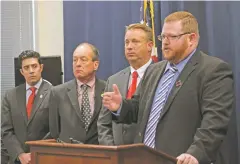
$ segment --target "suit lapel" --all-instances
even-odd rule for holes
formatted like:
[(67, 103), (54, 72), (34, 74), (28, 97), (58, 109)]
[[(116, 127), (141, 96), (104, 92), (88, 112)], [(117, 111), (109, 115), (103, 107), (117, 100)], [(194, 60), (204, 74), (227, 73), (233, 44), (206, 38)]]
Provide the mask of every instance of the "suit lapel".
[(118, 78), (119, 82), (120, 81), (122, 82), (118, 83), (118, 86), (121, 94), (123, 98), (125, 98), (127, 94), (128, 88), (129, 79), (130, 75), (130, 67), (126, 68)]
[(20, 85), (16, 91), (17, 105), (17, 106), (21, 112), (23, 116), (24, 120), (27, 126), (27, 124), (28, 120), (26, 112), (26, 85), (25, 83), (21, 85), (21, 87)]
[(68, 90), (68, 94), (67, 92), (70, 101), (78, 116), (82, 119), (80, 111), (80, 107), (79, 107), (80, 105), (78, 101), (77, 85), (77, 83), (75, 79), (73, 80), (69, 83)]
[[(184, 68), (177, 79), (174, 85), (173, 86), (172, 90), (171, 90), (165, 105), (161, 114), (160, 119), (161, 119), (168, 110), (169, 109), (171, 104), (179, 91), (182, 87), (184, 87), (184, 84), (187, 79), (192, 72), (194, 71), (197, 64), (197, 59), (199, 55), (195, 53), (189, 61), (185, 66)], [(185, 86), (185, 87), (189, 87), (190, 86)]]
[(94, 102), (95, 100), (94, 105), (94, 110), (93, 115), (91, 121), (90, 125), (91, 123), (92, 125), (92, 123), (98, 115), (98, 114), (100, 111), (102, 102), (101, 102), (102, 100), (101, 95), (104, 91), (105, 87), (101, 84), (97, 78), (96, 77), (95, 87), (95, 91)]
[(35, 98), (34, 103), (32, 109), (31, 116), (30, 114), (30, 119), (28, 121), (28, 125), (29, 125), (37, 111), (38, 111), (39, 107), (42, 103), (46, 95), (49, 88), (49, 85), (43, 80), (41, 85)]

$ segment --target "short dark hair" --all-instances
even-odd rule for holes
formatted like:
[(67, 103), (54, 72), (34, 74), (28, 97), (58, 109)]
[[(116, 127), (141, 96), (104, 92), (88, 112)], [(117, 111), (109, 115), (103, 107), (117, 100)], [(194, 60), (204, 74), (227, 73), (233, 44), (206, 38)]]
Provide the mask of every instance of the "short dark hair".
[(40, 54), (38, 52), (31, 50), (26, 50), (22, 52), (21, 53), (18, 58), (18, 60), (20, 68), (22, 68), (22, 61), (29, 58), (36, 58), (38, 60), (39, 64), (42, 64), (42, 59), (41, 61)]

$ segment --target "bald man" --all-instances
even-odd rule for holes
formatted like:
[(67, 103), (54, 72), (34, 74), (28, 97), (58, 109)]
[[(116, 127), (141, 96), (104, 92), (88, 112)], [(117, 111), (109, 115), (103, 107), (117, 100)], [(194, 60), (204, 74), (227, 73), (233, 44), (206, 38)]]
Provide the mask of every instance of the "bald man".
[(103, 93), (105, 88), (105, 82), (97, 78), (96, 77), (96, 72), (99, 66), (99, 55), (98, 51), (96, 47), (88, 43), (82, 43), (74, 50), (73, 55), (73, 73), (75, 77), (74, 79), (61, 85), (54, 87), (51, 92), (50, 101), (50, 111), (49, 115), (50, 123), (50, 131), (52, 136), (60, 141), (67, 142), (80, 142), (86, 144), (98, 144), (97, 121), (99, 113), (102, 103), (101, 93)]

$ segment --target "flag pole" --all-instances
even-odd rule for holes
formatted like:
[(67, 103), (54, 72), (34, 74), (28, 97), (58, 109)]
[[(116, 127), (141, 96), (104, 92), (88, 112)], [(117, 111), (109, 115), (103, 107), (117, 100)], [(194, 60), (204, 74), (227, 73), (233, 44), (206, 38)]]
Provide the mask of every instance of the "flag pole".
[(156, 46), (155, 31), (154, 16), (154, 11), (153, 0), (149, 0), (150, 7), (151, 19), (152, 24), (151, 22), (152, 26), (153, 36), (152, 40), (153, 38), (153, 50), (154, 56), (152, 56), (152, 58), (154, 61), (155, 62), (159, 61), (158, 60), (157, 55), (158, 57), (157, 52)]

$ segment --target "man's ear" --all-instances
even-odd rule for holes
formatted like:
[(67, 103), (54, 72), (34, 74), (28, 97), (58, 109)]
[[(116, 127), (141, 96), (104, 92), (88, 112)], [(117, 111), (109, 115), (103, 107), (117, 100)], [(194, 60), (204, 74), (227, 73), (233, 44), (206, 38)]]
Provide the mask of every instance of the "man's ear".
[(99, 61), (94, 61), (94, 70), (97, 71), (99, 66)]
[(40, 64), (41, 73), (43, 71), (44, 65), (45, 64)]
[(19, 70), (22, 75), (23, 75), (23, 70), (21, 69)]
[(195, 33), (191, 33), (189, 37), (188, 37), (190, 45), (190, 46), (194, 45), (197, 41), (198, 39), (198, 35)]
[(152, 51), (153, 46), (153, 42), (151, 41), (150, 40), (147, 44), (147, 49), (148, 51)]

